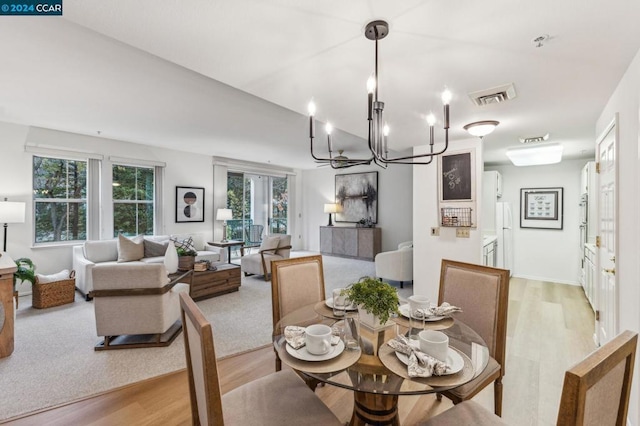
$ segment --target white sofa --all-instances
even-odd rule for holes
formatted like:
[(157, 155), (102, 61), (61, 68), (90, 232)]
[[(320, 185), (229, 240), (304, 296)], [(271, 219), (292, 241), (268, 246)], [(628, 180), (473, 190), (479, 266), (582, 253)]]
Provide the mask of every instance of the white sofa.
[(375, 257), (375, 262), (376, 278), (399, 281), (402, 289), (405, 281), (413, 282), (413, 241), (399, 243), (397, 250), (379, 253)]
[[(164, 262), (164, 256), (160, 256), (144, 257), (138, 261), (122, 263), (118, 263), (118, 238), (110, 240), (94, 240), (86, 241), (83, 245), (73, 246), (73, 268), (76, 273), (76, 289), (82, 293), (89, 301), (88, 293), (93, 290), (92, 269), (97, 264), (111, 264), (120, 265), (128, 263), (140, 263), (144, 264)], [(181, 240), (190, 236), (198, 252), (196, 261), (203, 260), (207, 260), (213, 263), (225, 261), (225, 253), (223, 249), (206, 244), (203, 234), (192, 234), (188, 235), (175, 235), (145, 236), (144, 241), (163, 244), (171, 238), (175, 238)]]

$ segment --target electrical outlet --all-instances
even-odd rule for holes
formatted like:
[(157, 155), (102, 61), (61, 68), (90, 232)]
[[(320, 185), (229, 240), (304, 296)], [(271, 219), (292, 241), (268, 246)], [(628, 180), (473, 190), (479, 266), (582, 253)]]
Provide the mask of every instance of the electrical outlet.
[(439, 236), (439, 227), (432, 227), (431, 230), (431, 236)]
[(456, 228), (456, 237), (459, 238), (469, 238), (470, 236), (470, 232), (468, 228)]

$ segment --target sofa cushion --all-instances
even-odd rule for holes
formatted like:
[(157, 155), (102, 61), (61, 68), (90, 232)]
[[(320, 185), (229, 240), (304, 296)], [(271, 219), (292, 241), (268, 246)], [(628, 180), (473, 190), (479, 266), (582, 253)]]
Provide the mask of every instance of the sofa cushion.
[(169, 240), (162, 242), (156, 242), (145, 238), (143, 242), (144, 250), (144, 258), (150, 258), (160, 256), (164, 256), (167, 250), (168, 244), (169, 244)]
[(137, 236), (131, 239), (130, 239), (120, 234), (118, 236), (118, 263), (125, 262), (136, 261), (142, 259), (144, 256), (144, 245), (142, 236)]
[(118, 259), (118, 253), (117, 240), (113, 239), (114, 240), (90, 240), (85, 242), (83, 248), (83, 252), (86, 259), (92, 262), (97, 263), (115, 261)]

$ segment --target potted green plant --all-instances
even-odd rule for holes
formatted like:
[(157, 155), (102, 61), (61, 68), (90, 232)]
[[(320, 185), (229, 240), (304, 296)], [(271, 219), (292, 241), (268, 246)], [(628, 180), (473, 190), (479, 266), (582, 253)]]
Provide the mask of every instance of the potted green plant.
[(351, 303), (358, 305), (361, 323), (368, 325), (372, 328), (378, 328), (385, 325), (392, 313), (398, 313), (398, 309), (399, 301), (396, 289), (387, 283), (371, 277), (363, 277), (358, 282), (351, 284), (343, 291)]
[(36, 267), (31, 259), (25, 258), (20, 258), (15, 261), (17, 268), (13, 275), (13, 285), (14, 295), (16, 302), (16, 309), (18, 306), (18, 292), (16, 289), (17, 281), (19, 278), (22, 282), (29, 281), (32, 285), (36, 283), (36, 278), (35, 271)]
[(197, 252), (194, 250), (181, 247), (177, 247), (176, 249), (178, 256), (178, 269), (182, 271), (187, 271), (193, 269), (195, 261), (195, 257), (197, 256)]

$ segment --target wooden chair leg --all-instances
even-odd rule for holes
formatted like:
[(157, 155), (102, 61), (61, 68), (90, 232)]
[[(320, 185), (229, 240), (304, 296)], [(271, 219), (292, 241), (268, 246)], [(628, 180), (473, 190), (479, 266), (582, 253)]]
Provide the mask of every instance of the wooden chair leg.
[(282, 363), (279, 357), (276, 354), (275, 367), (275, 371), (281, 371), (282, 367)]
[(440, 401), (438, 402), (442, 401), (442, 397), (443, 397), (441, 393), (437, 393), (436, 396), (437, 401)]
[(401, 289), (404, 288), (403, 285), (403, 281), (400, 281), (400, 287)]
[(500, 378), (494, 382), (494, 411), (497, 416), (501, 417), (502, 411), (502, 402), (503, 386)]

